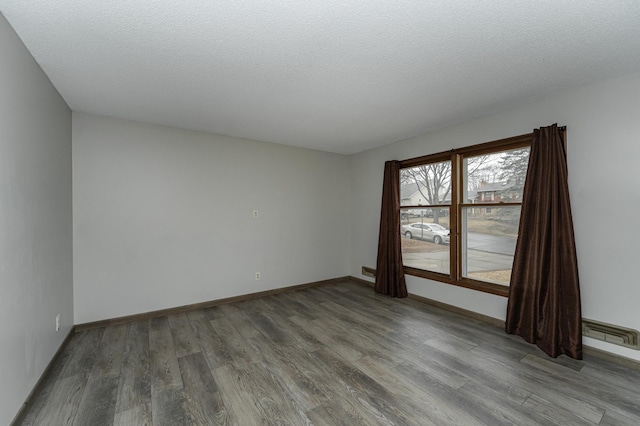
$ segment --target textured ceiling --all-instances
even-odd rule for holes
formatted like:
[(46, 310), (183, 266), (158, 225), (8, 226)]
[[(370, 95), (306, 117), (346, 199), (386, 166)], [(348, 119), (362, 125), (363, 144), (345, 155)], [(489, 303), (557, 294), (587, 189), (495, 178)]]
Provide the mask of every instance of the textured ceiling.
[(599, 80), (640, 71), (640, 0), (587, 1), (404, 0), (198, 0), (180, 1), (158, 0), (0, 0), (0, 9), (73, 110), (341, 153), (354, 153), (512, 107)]

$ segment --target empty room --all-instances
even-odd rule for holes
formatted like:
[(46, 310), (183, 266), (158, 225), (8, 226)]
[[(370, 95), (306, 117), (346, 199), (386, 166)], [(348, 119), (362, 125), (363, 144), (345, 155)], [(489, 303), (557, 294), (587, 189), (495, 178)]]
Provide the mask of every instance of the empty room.
[(122, 1), (0, 0), (0, 419), (2, 425), (640, 425), (640, 288), (635, 275), (640, 245), (640, 1), (446, 1)]

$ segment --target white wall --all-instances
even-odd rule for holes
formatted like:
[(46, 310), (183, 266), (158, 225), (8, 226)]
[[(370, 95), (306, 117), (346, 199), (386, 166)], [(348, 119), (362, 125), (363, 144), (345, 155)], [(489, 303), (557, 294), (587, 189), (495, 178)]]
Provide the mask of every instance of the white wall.
[[(640, 244), (640, 142), (640, 73), (595, 85), (480, 119), (351, 156), (352, 206), (351, 230), (352, 234), (351, 275), (360, 276), (361, 265), (375, 266), (379, 215), (384, 161), (394, 159), (400, 160), (531, 132), (535, 128), (556, 123), (568, 126), (568, 157), (569, 181), (576, 237), (584, 317), (640, 330), (639, 300), (640, 290), (638, 285)], [(407, 277), (409, 292), (504, 320), (506, 312), (506, 299), (462, 288), (413, 277)], [(640, 352), (586, 338), (585, 344), (628, 357), (640, 360)]]
[[(90, 115), (73, 112), (74, 295), (76, 324), (234, 296), (349, 275), (349, 182), (348, 157), (315, 151)], [(253, 210), (259, 210), (259, 219), (252, 219)], [(254, 273), (260, 271), (262, 278), (256, 282)]]
[[(0, 130), (0, 341), (0, 424), (9, 424), (73, 325), (71, 170), (71, 112), (5, 19), (0, 14)], [(62, 326), (60, 332), (55, 332), (55, 317), (61, 314)]]

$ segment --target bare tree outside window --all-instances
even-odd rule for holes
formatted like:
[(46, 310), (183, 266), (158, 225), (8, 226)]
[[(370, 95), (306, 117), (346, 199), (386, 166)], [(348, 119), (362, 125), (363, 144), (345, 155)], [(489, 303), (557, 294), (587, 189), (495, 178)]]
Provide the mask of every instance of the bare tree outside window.
[[(446, 161), (442, 162), (432, 163), (409, 168), (401, 169), (401, 185), (412, 185), (425, 202), (420, 204), (427, 206), (447, 205), (451, 204), (451, 161)], [(490, 176), (496, 176), (497, 172), (497, 165), (490, 161), (491, 155), (486, 155), (469, 158), (467, 166), (467, 180), (478, 188), (481, 181), (485, 180)], [(438, 208), (432, 208), (433, 220), (434, 223), (439, 223), (439, 217), (444, 213)]]
[[(441, 204), (448, 204), (445, 200), (450, 199), (451, 187), (451, 161), (433, 163), (405, 169), (401, 169), (401, 184), (415, 185), (416, 191), (420, 193), (425, 202), (420, 204), (428, 206), (433, 206)], [(439, 223), (440, 210), (436, 208), (432, 210), (434, 223)]]

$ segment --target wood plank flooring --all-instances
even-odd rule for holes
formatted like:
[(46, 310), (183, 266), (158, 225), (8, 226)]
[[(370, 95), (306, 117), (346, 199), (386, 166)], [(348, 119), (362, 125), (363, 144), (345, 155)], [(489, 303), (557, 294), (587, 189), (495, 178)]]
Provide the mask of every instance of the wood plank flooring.
[(36, 425), (378, 425), (640, 425), (640, 372), (591, 357), (579, 362), (563, 356), (552, 360), (535, 347), (490, 325), (408, 299), (392, 299), (376, 295), (371, 287), (345, 282), (138, 322), (76, 333), (34, 396), (21, 424)]

